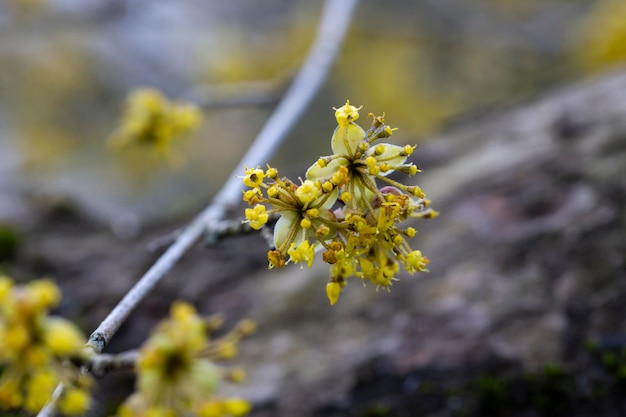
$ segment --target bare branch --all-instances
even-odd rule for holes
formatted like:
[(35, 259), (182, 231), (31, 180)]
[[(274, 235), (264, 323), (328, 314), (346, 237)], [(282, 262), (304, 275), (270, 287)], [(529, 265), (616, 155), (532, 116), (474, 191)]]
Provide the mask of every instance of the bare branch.
[(237, 82), (223, 84), (195, 86), (191, 91), (184, 94), (181, 98), (192, 101), (204, 109), (219, 109), (231, 107), (252, 106), (257, 106), (273, 104), (278, 102), (289, 78), (279, 77), (275, 80), (265, 81), (259, 81)]
[(139, 356), (139, 350), (132, 350), (116, 354), (100, 354), (94, 355), (88, 359), (85, 364), (84, 364), (89, 371), (96, 376), (101, 376), (113, 370), (130, 370), (134, 368)]
[[(259, 231), (254, 229), (246, 221), (245, 223), (240, 220), (223, 220), (208, 228), (205, 233), (205, 244), (210, 245), (214, 244), (219, 240), (229, 237), (251, 234)], [(183, 229), (178, 229), (157, 238), (148, 244), (147, 249), (151, 252), (157, 252), (166, 248), (172, 244), (182, 233)], [(267, 225), (271, 225), (277, 221), (280, 216), (278, 213), (270, 213)], [(264, 228), (261, 230), (266, 230), (270, 228)]]

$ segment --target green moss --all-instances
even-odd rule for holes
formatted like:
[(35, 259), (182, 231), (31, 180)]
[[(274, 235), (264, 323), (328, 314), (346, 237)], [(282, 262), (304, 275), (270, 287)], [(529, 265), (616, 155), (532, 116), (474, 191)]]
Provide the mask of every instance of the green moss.
[(554, 364), (550, 364), (545, 366), (542, 373), (536, 376), (535, 384), (530, 387), (532, 404), (547, 415), (562, 415), (567, 406), (575, 396), (574, 376), (570, 373), (564, 370), (562, 366)]
[(476, 382), (476, 388), (478, 392), (481, 410), (492, 413), (503, 408), (507, 397), (505, 384), (501, 379), (489, 376), (480, 376)]
[(8, 225), (4, 225), (0, 224), (0, 262), (6, 262), (14, 260), (17, 254), (19, 247), (20, 240), (18, 234), (13, 227)]
[(584, 347), (588, 352), (593, 353), (598, 351), (599, 350), (599, 346), (597, 342), (591, 339), (587, 339), (584, 343)]
[(420, 384), (419, 388), (419, 392), (422, 394), (432, 394), (435, 390), (435, 384), (431, 381), (425, 380)]
[(561, 366), (554, 364), (549, 364), (544, 367), (544, 375), (548, 378), (556, 379), (560, 379), (566, 376), (566, 373), (562, 366)]
[(609, 351), (602, 353), (602, 363), (606, 368), (613, 369), (618, 365), (618, 360), (617, 356), (615, 352)]
[(392, 416), (390, 408), (386, 405), (378, 403), (364, 410), (360, 413), (360, 417), (390, 417)]

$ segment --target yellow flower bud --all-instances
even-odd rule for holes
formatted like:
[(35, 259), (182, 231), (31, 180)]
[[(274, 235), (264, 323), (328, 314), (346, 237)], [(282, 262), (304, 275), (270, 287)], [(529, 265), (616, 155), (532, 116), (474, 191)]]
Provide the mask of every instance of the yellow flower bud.
[(339, 283), (335, 282), (329, 282), (326, 286), (326, 293), (331, 305), (334, 305), (338, 300), (340, 296), (341, 291), (341, 287)]
[(265, 173), (266, 176), (272, 179), (274, 179), (278, 176), (278, 172), (276, 168), (270, 167), (268, 164), (268, 168)]
[(279, 194), (279, 190), (278, 187), (274, 186), (271, 186), (267, 191), (267, 193), (268, 197), (273, 198), (274, 198)]
[(311, 208), (306, 211), (306, 215), (311, 218), (317, 218), (319, 215), (319, 209), (315, 208)]

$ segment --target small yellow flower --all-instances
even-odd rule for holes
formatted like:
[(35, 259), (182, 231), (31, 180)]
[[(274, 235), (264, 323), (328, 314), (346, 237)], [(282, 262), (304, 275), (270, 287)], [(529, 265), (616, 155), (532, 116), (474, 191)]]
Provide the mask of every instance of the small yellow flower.
[(267, 212), (265, 207), (261, 204), (257, 204), (254, 208), (251, 209), (249, 208), (245, 210), (245, 214), (246, 218), (250, 224), (253, 229), (258, 230), (264, 226), (268, 222), (269, 216)]
[(253, 206), (257, 204), (261, 201), (262, 195), (259, 189), (255, 188), (254, 189), (248, 190), (243, 192), (243, 200), (247, 202), (249, 205)]
[(299, 245), (292, 243), (288, 251), (290, 257), (290, 261), (296, 263), (306, 262), (309, 269), (312, 265), (314, 260), (315, 251), (314, 250), (314, 246), (310, 244), (307, 240), (303, 240)]
[(423, 256), (420, 250), (415, 250), (405, 255), (402, 260), (405, 265), (405, 269), (410, 273), (421, 272), (427, 272), (428, 270), (426, 267), (430, 261), (429, 259)]
[(243, 183), (247, 186), (253, 188), (258, 188), (263, 182), (265, 175), (264, 171), (258, 167), (256, 168), (248, 168), (243, 179)]
[(307, 204), (313, 202), (321, 196), (322, 192), (320, 183), (315, 182), (313, 181), (307, 180), (295, 190), (295, 194), (303, 203)]

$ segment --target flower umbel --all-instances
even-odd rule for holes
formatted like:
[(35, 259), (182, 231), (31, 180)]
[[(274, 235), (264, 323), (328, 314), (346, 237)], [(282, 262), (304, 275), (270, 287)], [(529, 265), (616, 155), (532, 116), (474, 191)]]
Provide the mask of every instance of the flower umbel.
[[(337, 187), (328, 181), (323, 182), (307, 180), (298, 185), (286, 178), (279, 178), (277, 170), (269, 166), (266, 172), (258, 168), (248, 168), (242, 182), (253, 189), (244, 192), (244, 200), (255, 207), (246, 209), (246, 220), (255, 230), (260, 228), (269, 220), (269, 214), (276, 213), (280, 215), (274, 229), (273, 241), (276, 249), (268, 252), (269, 267), (283, 267), (286, 262), (300, 263), (305, 261), (308, 266), (312, 265), (315, 249), (324, 245), (331, 237), (331, 226), (336, 223), (334, 213), (329, 210), (337, 201)], [(265, 209), (267, 204), (271, 210)]]
[(406, 161), (416, 147), (411, 145), (401, 146), (376, 142), (392, 135), (395, 129), (385, 124), (384, 116), (368, 115), (373, 119), (367, 132), (355, 123), (359, 118), (359, 109), (348, 102), (335, 110), (335, 117), (338, 125), (331, 138), (332, 155), (321, 157), (307, 171), (305, 180), (299, 185), (286, 178), (279, 178), (276, 169), (268, 166), (267, 172), (257, 168), (247, 170), (242, 182), (251, 189), (244, 191), (243, 199), (254, 207), (246, 210), (246, 217), (252, 228), (259, 229), (269, 221), (268, 214), (279, 213), (280, 217), (274, 229), (274, 249), (268, 252), (270, 267), (282, 267), (288, 262), (312, 264), (317, 250), (324, 250), (322, 259), (331, 265), (331, 275), (326, 289), (331, 305), (336, 303), (348, 277), (353, 275), (376, 285), (389, 288), (402, 266), (409, 273), (424, 272), (429, 261), (419, 250), (413, 250), (406, 240), (415, 237), (415, 228), (399, 226), (409, 218), (433, 218), (438, 214), (429, 207), (429, 203), (420, 187), (406, 184), (388, 177), (392, 172), (399, 172), (412, 176), (419, 172), (417, 166)]
[(253, 332), (256, 326), (250, 321), (242, 321), (236, 329), (220, 338), (209, 341), (208, 333), (220, 325), (216, 320), (206, 320), (196, 314), (195, 310), (191, 305), (179, 301), (172, 306), (169, 319), (161, 323), (158, 328), (141, 350), (137, 366), (137, 391), (123, 403), (118, 411), (119, 417), (196, 415), (202, 417), (240, 417), (250, 412), (250, 406), (245, 400), (238, 398), (221, 398), (216, 391), (221, 380), (228, 379), (234, 382), (241, 382), (245, 376), (240, 368), (228, 369), (217, 365), (216, 361), (232, 358), (237, 353), (237, 346), (241, 338)]
[(125, 110), (118, 128), (109, 138), (110, 145), (116, 150), (120, 150), (132, 144), (139, 144), (152, 146), (160, 154), (171, 159), (171, 143), (187, 135), (196, 129), (202, 122), (202, 112), (194, 104), (183, 102), (170, 101), (158, 90), (150, 88), (141, 88), (131, 92), (127, 99)]
[(371, 115), (373, 120), (370, 128), (367, 132), (354, 122), (359, 118), (359, 108), (350, 105), (348, 101), (345, 105), (336, 110), (335, 115), (338, 125), (333, 134), (331, 140), (332, 155), (322, 157), (307, 170), (306, 177), (312, 180), (328, 179), (340, 188), (340, 199), (352, 209), (370, 209), (372, 200), (379, 194), (376, 178), (409, 192), (409, 187), (385, 177), (394, 171), (400, 171), (412, 175), (418, 172), (417, 167), (411, 163), (406, 163), (407, 157), (412, 154), (414, 147), (408, 145), (403, 147), (386, 143), (373, 144), (379, 139), (391, 136), (395, 130), (384, 124), (384, 116), (376, 117)]

